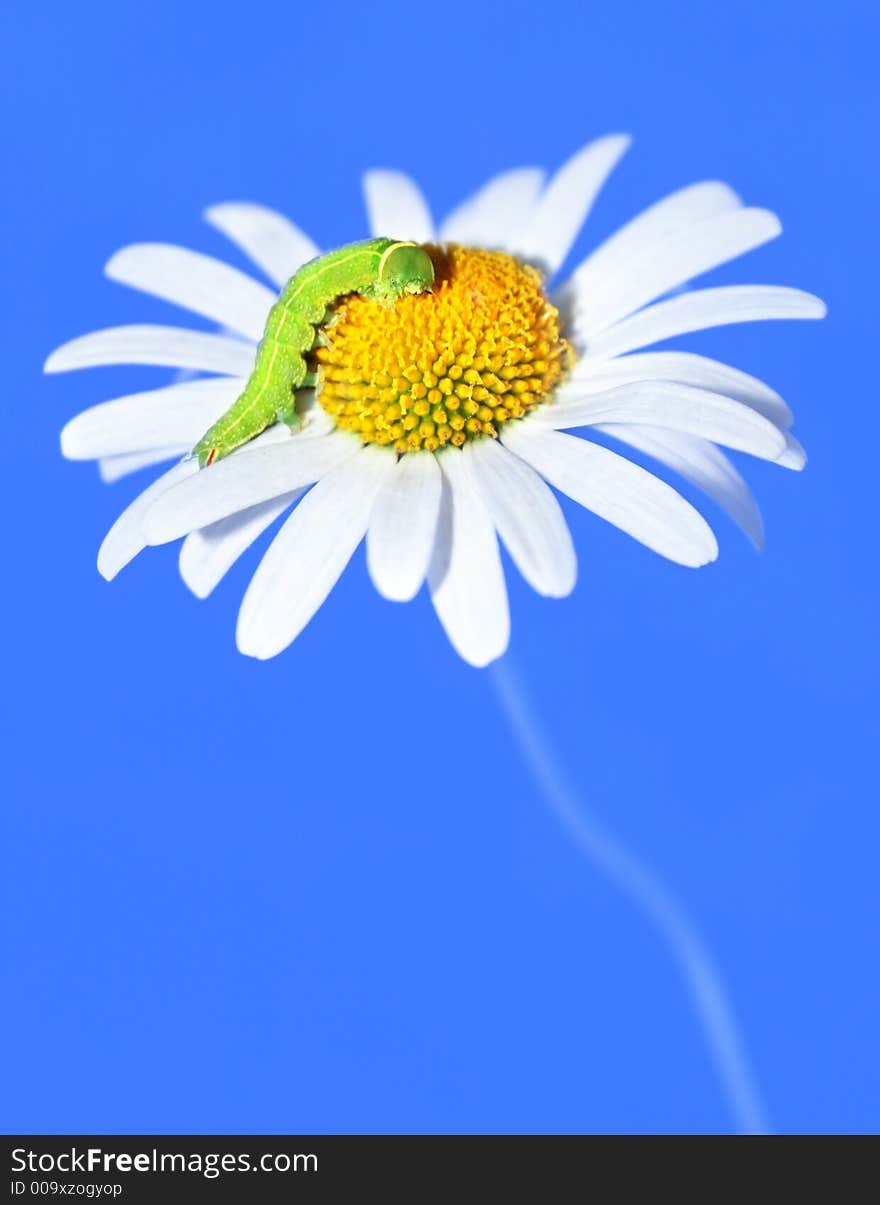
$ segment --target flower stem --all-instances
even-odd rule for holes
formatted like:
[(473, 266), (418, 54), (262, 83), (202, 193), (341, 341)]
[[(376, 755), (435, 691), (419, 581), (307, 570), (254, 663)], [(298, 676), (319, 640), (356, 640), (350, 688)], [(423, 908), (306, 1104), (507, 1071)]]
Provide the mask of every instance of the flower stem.
[(667, 946), (682, 975), (739, 1132), (759, 1135), (769, 1132), (763, 1106), (733, 1011), (709, 952), (684, 909), (650, 867), (609, 832), (580, 805), (530, 705), (518, 675), (508, 656), (491, 667), (491, 675), (501, 704), (545, 801), (580, 851), (611, 879), (647, 918)]

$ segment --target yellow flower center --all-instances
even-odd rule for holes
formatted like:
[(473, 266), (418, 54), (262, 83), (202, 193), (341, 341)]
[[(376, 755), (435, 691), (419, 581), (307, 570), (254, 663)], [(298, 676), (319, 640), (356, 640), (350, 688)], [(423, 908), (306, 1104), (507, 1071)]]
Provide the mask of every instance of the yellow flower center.
[(542, 402), (573, 364), (573, 350), (561, 334), (558, 311), (546, 301), (538, 271), (503, 253), (450, 245), (427, 247), (436, 268), (432, 292), (402, 296), (390, 307), (355, 294), (343, 300), (324, 332), (325, 344), (313, 353), (318, 373), (318, 399), (338, 427), (358, 433), (364, 442), (393, 446), (397, 452), (437, 449), (449, 443), (459, 447), (472, 437), (496, 436), (500, 424), (522, 417)]

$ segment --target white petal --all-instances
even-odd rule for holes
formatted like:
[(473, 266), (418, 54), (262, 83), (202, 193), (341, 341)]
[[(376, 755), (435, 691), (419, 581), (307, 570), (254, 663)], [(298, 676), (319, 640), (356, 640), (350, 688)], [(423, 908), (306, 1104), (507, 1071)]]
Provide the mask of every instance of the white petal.
[(163, 463), (169, 460), (180, 460), (189, 450), (187, 446), (176, 445), (164, 446), (147, 450), (103, 457), (98, 460), (98, 469), (101, 480), (106, 484), (111, 484), (143, 468)]
[(569, 380), (556, 392), (561, 401), (567, 396), (584, 395), (588, 392), (601, 392), (616, 385), (652, 380), (670, 380), (720, 393), (746, 404), (780, 427), (787, 428), (793, 421), (792, 412), (778, 393), (763, 382), (722, 362), (692, 353), (667, 351), (661, 352), (638, 353), (611, 360), (595, 360), (588, 356), (578, 361)]
[[(302, 427), (300, 433), (302, 437), (319, 436), (331, 433), (335, 428), (335, 423), (323, 408), (314, 401), (314, 391), (304, 392), (298, 396), (298, 408), (302, 419)], [(304, 400), (299, 402), (300, 397)]]
[[(314, 389), (297, 390), (297, 411), (301, 421), (301, 425), (296, 434), (298, 439), (302, 439), (325, 435), (335, 430), (335, 423), (318, 402)], [(260, 438), (262, 442), (271, 442), (270, 437), (274, 432), (274, 442), (282, 442), (291, 434), (283, 423), (276, 423), (265, 431)], [(251, 446), (260, 446), (255, 439)]]
[(370, 445), (322, 479), (302, 500), (275, 538), (256, 571), (243, 600), (238, 619), (236, 638), (239, 651), (263, 660), (273, 656), (288, 646), (308, 623), (335, 584), (365, 532), (373, 500), (395, 466), (395, 460), (388, 450)]
[(238, 396), (244, 387), (244, 379), (223, 377), (190, 381), (158, 389), (133, 394), (94, 406), (75, 416), (61, 431), (62, 454), (71, 459), (88, 459), (113, 456), (175, 444), (192, 445)]
[(606, 358), (653, 344), (671, 337), (713, 327), (744, 322), (777, 319), (816, 319), (825, 316), (826, 307), (819, 298), (797, 289), (774, 286), (741, 285), (699, 290), (662, 301), (622, 321), (601, 334), (589, 344), (589, 355)]
[(525, 229), (517, 240), (521, 255), (552, 275), (560, 267), (577, 236), (604, 183), (630, 143), (630, 137), (622, 135), (611, 135), (595, 141), (571, 157), (551, 179), (539, 200)]
[(415, 596), (425, 578), (435, 535), (441, 495), (441, 473), (435, 457), (428, 453), (411, 453), (402, 457), (377, 496), (370, 515), (367, 536), (367, 561), (369, 572), (379, 593), (393, 601), (407, 601)]
[(663, 481), (619, 455), (586, 440), (539, 428), (525, 421), (505, 426), (502, 438), (510, 449), (529, 463), (556, 488), (658, 553), (682, 565), (697, 567), (714, 560), (717, 555), (717, 543), (711, 529), (696, 509)]
[(563, 598), (574, 589), (577, 571), (576, 555), (570, 533), (557, 500), (540, 476), (528, 465), (495, 440), (483, 439), (467, 444), (463, 450), (470, 460), (473, 473), (498, 533), (524, 577), (540, 595)]
[[(188, 454), (203, 431), (222, 412), (221, 408), (199, 428), (189, 423), (190, 434), (184, 439), (169, 445), (164, 444), (140, 450), (103, 456), (97, 461), (102, 481), (110, 483), (141, 468), (171, 459), (179, 459)], [(309, 409), (306, 404), (302, 409), (303, 425), (296, 438), (307, 439), (333, 431), (333, 423), (320, 407)], [(249, 446), (263, 446), (284, 441), (291, 434), (283, 424), (275, 424)], [(305, 391), (302, 398), (308, 398), (311, 394)]]
[(464, 660), (477, 667), (483, 667), (502, 655), (509, 641), (510, 623), (506, 586), (494, 527), (465, 457), (455, 449), (447, 449), (438, 459), (442, 469), (444, 481), (436, 543), (429, 568), (428, 579), (433, 605), (451, 643)]
[(700, 222), (655, 243), (642, 254), (617, 268), (613, 276), (608, 274), (588, 289), (581, 288), (575, 300), (574, 335), (577, 340), (586, 340), (670, 290), (773, 239), (781, 233), (781, 226), (775, 214), (763, 209), (743, 208)]
[(601, 424), (599, 430), (643, 452), (666, 465), (701, 490), (714, 501), (736, 522), (759, 550), (763, 547), (763, 525), (757, 504), (748, 486), (727, 457), (711, 443), (693, 436), (660, 428), (630, 424)]
[(670, 236), (686, 230), (705, 219), (735, 210), (741, 206), (741, 201), (735, 192), (725, 184), (715, 181), (703, 181), (672, 193), (641, 212), (608, 238), (582, 261), (562, 290), (566, 297), (582, 294), (588, 296), (596, 289), (601, 289), (607, 279), (613, 280), (622, 272), (629, 272), (631, 264), (636, 263), (658, 243)]
[(237, 269), (209, 256), (178, 246), (160, 243), (139, 243), (122, 248), (106, 263), (105, 274), (111, 279), (159, 297), (215, 321), (226, 328), (254, 340), (261, 339), (268, 314), (277, 297), (269, 289)]
[(244, 251), (266, 274), (276, 285), (283, 286), (304, 263), (320, 254), (317, 245), (294, 224), (285, 217), (271, 209), (253, 203), (223, 203), (211, 207), (204, 212), (205, 219)]
[(154, 482), (136, 498), (118, 518), (107, 534), (98, 552), (97, 568), (104, 579), (111, 580), (147, 545), (141, 530), (143, 519), (153, 502), (165, 492), (199, 470), (195, 461), (184, 461), (177, 464)]
[(786, 432), (787, 443), (784, 452), (776, 459), (775, 463), (795, 471), (800, 471), (805, 467), (807, 460), (807, 453), (796, 437), (790, 432)]
[(359, 442), (347, 434), (336, 434), (304, 440), (294, 435), (265, 447), (264, 436), (181, 484), (160, 499), (145, 520), (144, 531), (147, 541), (153, 545), (168, 542), (260, 503), (270, 500), (318, 480), (358, 450)]
[(545, 173), (539, 168), (519, 168), (496, 176), (475, 194), (467, 199), (448, 216), (440, 227), (440, 240), (511, 251), (519, 254), (518, 238), (522, 230), (526, 228), (544, 182)]
[(429, 208), (420, 189), (411, 178), (401, 172), (382, 170), (371, 170), (364, 174), (364, 188), (370, 233), (375, 237), (388, 237), (420, 243), (431, 242), (434, 237), (434, 227)]
[(127, 325), (95, 331), (65, 343), (51, 354), (44, 365), (44, 372), (51, 373), (91, 367), (117, 365), (153, 365), (192, 369), (236, 376), (248, 376), (253, 368), (255, 356), (255, 345), (231, 337), (168, 326), (150, 325)]
[(786, 448), (786, 435), (771, 422), (746, 405), (720, 394), (673, 382), (651, 381), (621, 386), (577, 400), (571, 399), (540, 408), (529, 421), (537, 427), (559, 429), (590, 426), (606, 422), (648, 424), (686, 432), (768, 460), (776, 460)]
[(269, 502), (264, 502), (190, 534), (182, 543), (179, 556), (179, 569), (184, 582), (198, 598), (206, 598), (240, 557), (273, 521), (300, 497), (302, 490), (295, 490)]

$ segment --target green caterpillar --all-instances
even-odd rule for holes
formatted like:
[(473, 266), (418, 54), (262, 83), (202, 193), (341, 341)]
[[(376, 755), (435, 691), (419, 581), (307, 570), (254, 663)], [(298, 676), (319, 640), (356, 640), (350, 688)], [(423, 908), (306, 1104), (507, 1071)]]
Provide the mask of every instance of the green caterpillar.
[(269, 314), (258, 350), (255, 365), (242, 394), (197, 443), (192, 453), (202, 468), (227, 455), (279, 420), (296, 430), (300, 422), (296, 409), (295, 390), (314, 383), (304, 357), (316, 344), (317, 328), (329, 318), (328, 308), (345, 294), (356, 293), (390, 305), (404, 293), (420, 293), (430, 289), (434, 280), (433, 264), (427, 252), (415, 243), (376, 238), (344, 246), (306, 263), (287, 283)]

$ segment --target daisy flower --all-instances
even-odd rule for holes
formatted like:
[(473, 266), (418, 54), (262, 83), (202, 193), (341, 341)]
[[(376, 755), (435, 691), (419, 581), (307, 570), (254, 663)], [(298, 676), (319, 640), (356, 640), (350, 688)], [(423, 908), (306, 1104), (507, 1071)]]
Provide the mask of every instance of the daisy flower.
[[(499, 539), (526, 580), (543, 596), (564, 597), (576, 584), (576, 553), (554, 489), (568, 496), (664, 557), (693, 568), (717, 557), (716, 537), (698, 510), (665, 481), (626, 457), (631, 448), (673, 471), (713, 500), (760, 546), (763, 532), (755, 500), (722, 446), (799, 470), (805, 461), (786, 402), (766, 384), (717, 360), (679, 350), (642, 350), (689, 332), (745, 321), (822, 317), (826, 308), (816, 296), (791, 288), (748, 284), (678, 292), (689, 281), (779, 235), (776, 215), (746, 205), (722, 182), (701, 182), (671, 194), (636, 216), (589, 254), (561, 284), (555, 279), (600, 190), (629, 143), (614, 135), (587, 145), (548, 180), (536, 169), (517, 169), (495, 177), (436, 226), (417, 186), (399, 172), (371, 171), (364, 178), (370, 232), (424, 244), (435, 262), (434, 290), (402, 297), (390, 308), (356, 294), (341, 300), (314, 356), (316, 389), (302, 399), (303, 425), (295, 434), (280, 424), (204, 471), (186, 454), (243, 390), (276, 290), (211, 257), (168, 244), (135, 244), (113, 255), (105, 270), (110, 277), (216, 322), (216, 333), (156, 324), (113, 327), (69, 341), (48, 357), (46, 372), (119, 364), (168, 366), (198, 376), (91, 407), (64, 427), (61, 450), (72, 459), (97, 459), (105, 480), (172, 459), (177, 461), (124, 510), (99, 548), (98, 569), (110, 580), (145, 546), (181, 539), (180, 573), (192, 592), (205, 598), (262, 532), (288, 514), (254, 572), (239, 612), (236, 643), (242, 652), (264, 660), (287, 648), (319, 608), (364, 537), (371, 580), (386, 599), (408, 601), (426, 580), (434, 608), (454, 648), (471, 664), (482, 667), (502, 655), (509, 640), (509, 612)], [(233, 203), (208, 208), (205, 218), (245, 252), (277, 290), (319, 248), (285, 217), (258, 205)], [(615, 452), (590, 437), (597, 432), (621, 448)]]

